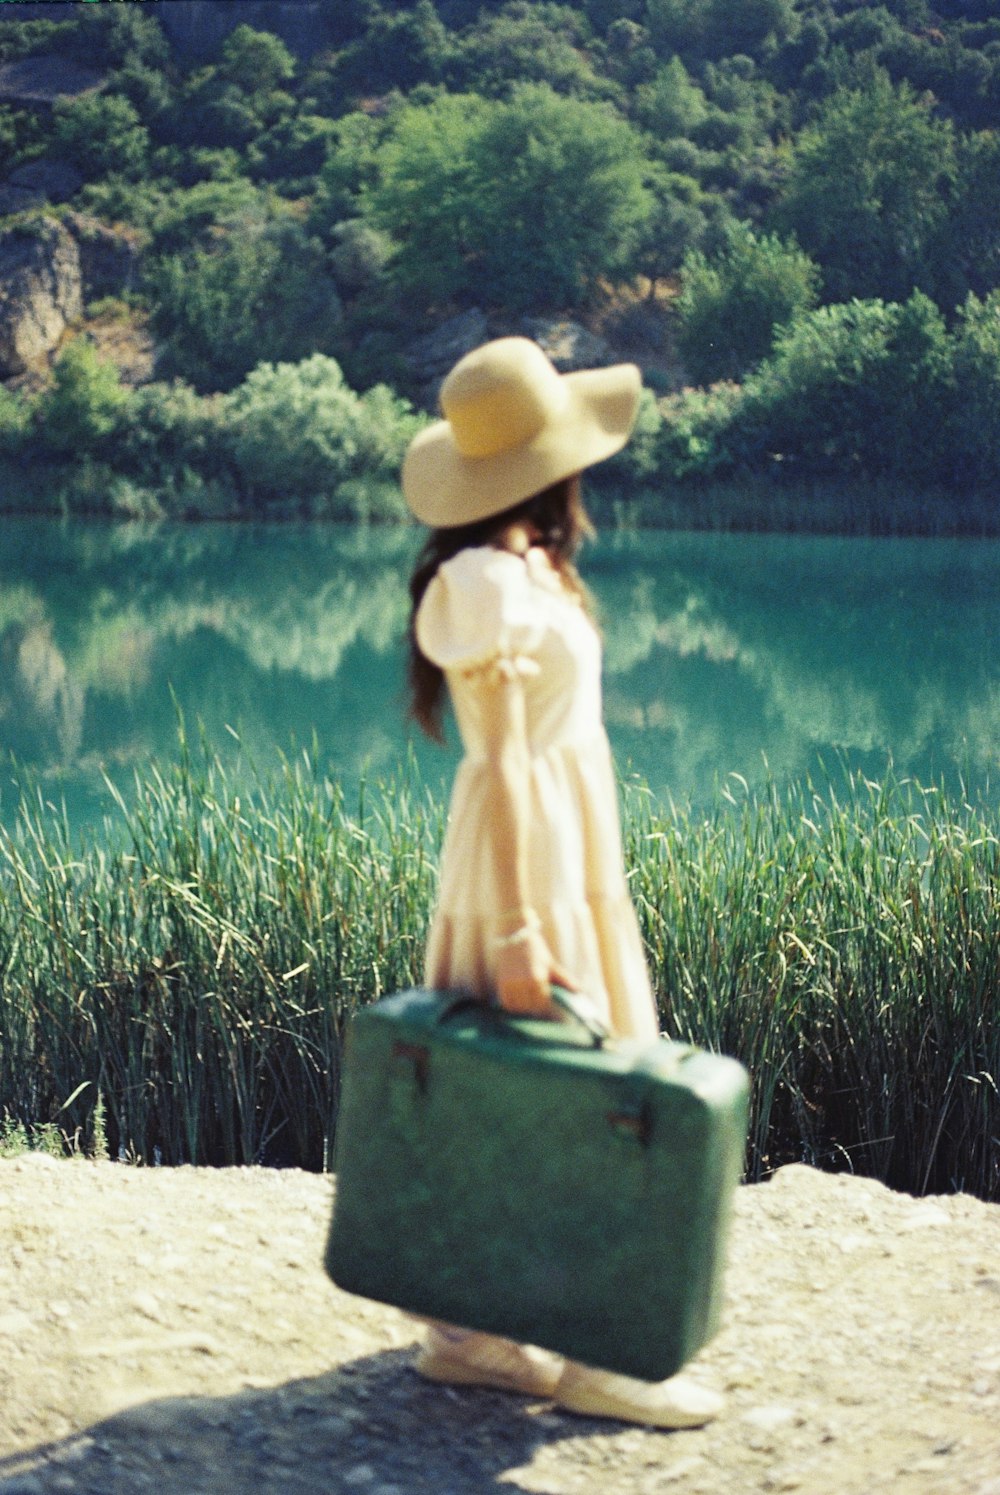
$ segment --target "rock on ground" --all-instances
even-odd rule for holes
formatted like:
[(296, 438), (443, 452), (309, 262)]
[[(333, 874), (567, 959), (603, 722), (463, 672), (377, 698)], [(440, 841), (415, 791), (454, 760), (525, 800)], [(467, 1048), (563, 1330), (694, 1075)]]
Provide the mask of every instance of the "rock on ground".
[(263, 1170), (142, 1169), (29, 1156), (0, 1164), (0, 1495), (131, 1495), (148, 1489), (162, 1495), (350, 1495), (470, 1495), (495, 1488), (564, 1495), (574, 1492), (699, 1495), (800, 1491), (807, 1495), (1000, 1495), (1000, 1207), (963, 1196), (916, 1200), (869, 1181), (788, 1166), (768, 1184), (739, 1190), (731, 1247), (724, 1328), (689, 1371), (726, 1394), (725, 1411), (705, 1430), (663, 1433), (556, 1413), (550, 1405), (485, 1391), (427, 1386), (410, 1369), (416, 1330), (404, 1314), (339, 1292), (320, 1265), (334, 1183), (327, 1177)]

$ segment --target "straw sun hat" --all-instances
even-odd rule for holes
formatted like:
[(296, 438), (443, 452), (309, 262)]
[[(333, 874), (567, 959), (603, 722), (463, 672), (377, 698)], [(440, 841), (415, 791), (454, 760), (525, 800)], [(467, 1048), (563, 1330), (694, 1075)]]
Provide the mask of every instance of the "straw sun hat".
[(421, 431), (410, 445), (403, 464), (402, 485), (409, 506), (418, 519), (435, 528), (455, 527), (500, 513), (553, 484), (613, 455), (625, 445), (636, 419), (641, 380), (638, 368), (629, 364), (560, 375), (538, 344), (524, 337), (506, 337), (485, 344), (463, 357), (446, 377), (439, 397), (444, 418)]

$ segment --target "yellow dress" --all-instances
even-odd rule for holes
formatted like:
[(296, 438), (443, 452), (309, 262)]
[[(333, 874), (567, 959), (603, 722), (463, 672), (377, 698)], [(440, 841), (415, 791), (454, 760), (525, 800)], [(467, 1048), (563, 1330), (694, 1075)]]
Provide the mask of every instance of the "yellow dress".
[(439, 899), (429, 934), (425, 978), (428, 986), (490, 993), (493, 989), (493, 950), (501, 912), (487, 837), (489, 777), (481, 725), (480, 694), (491, 671), (516, 672), (523, 682), (530, 761), (529, 897), (555, 960), (567, 970), (620, 1036), (654, 1039), (658, 1022), (637, 921), (624, 875), (615, 775), (602, 718), (600, 637), (584, 609), (564, 586), (544, 551), (535, 546), (524, 556), (487, 546), (465, 549), (441, 566), (423, 596), (414, 625), (421, 652), (444, 670), (465, 754), (456, 774), (441, 864)]

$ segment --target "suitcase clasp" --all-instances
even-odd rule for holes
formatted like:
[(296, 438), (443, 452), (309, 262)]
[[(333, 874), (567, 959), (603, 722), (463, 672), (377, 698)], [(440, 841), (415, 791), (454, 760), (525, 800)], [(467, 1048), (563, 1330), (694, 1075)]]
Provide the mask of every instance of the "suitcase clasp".
[(618, 1133), (630, 1134), (644, 1147), (648, 1146), (652, 1133), (652, 1118), (650, 1106), (644, 1103), (635, 1110), (611, 1112), (607, 1113), (606, 1118), (610, 1126)]
[(426, 1092), (429, 1072), (429, 1050), (427, 1046), (398, 1040), (392, 1045), (392, 1058), (412, 1061), (413, 1074), (417, 1089), (422, 1094)]

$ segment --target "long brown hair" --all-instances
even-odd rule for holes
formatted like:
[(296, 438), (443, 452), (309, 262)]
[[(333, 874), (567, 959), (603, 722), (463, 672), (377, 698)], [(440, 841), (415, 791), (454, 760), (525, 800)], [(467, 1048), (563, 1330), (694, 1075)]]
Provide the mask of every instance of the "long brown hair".
[(562, 480), (501, 513), (476, 522), (431, 531), (419, 555), (410, 583), (411, 609), (409, 628), (409, 713), (427, 735), (437, 741), (443, 741), (442, 715), (445, 696), (444, 673), (421, 652), (415, 635), (415, 617), (424, 593), (441, 565), (466, 548), (488, 545), (517, 521), (529, 524), (539, 535), (537, 542), (546, 552), (564, 584), (592, 612), (590, 597), (575, 567), (574, 558), (583, 539), (594, 532), (582, 502), (579, 475)]

